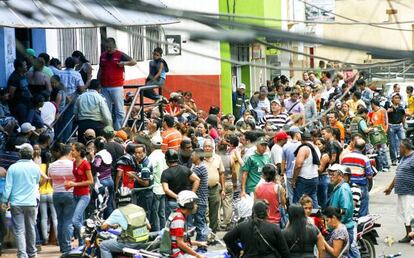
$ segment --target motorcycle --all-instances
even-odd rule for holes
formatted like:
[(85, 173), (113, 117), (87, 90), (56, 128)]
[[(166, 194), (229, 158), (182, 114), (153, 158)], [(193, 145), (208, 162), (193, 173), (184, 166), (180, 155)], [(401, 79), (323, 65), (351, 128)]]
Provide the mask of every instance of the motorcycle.
[(360, 252), (362, 258), (375, 258), (376, 254), (375, 245), (378, 245), (377, 239), (379, 236), (377, 232), (376, 228), (380, 227), (381, 225), (375, 222), (381, 217), (378, 215), (368, 215), (358, 219), (357, 232), (357, 240), (358, 248)]

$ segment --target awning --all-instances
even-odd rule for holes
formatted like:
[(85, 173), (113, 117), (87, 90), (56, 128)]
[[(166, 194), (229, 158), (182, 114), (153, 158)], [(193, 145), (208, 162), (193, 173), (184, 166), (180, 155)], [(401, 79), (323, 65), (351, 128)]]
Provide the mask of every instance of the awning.
[[(13, 0), (0, 0), (0, 27), (29, 28), (78, 28), (97, 27), (108, 26), (105, 24), (112, 24), (118, 26), (141, 26), (169, 24), (179, 22), (176, 18), (131, 10), (116, 7), (107, 0)], [(158, 0), (145, 0), (144, 2), (164, 8), (167, 7)], [(72, 15), (75, 13), (90, 18), (91, 20), (84, 20)]]

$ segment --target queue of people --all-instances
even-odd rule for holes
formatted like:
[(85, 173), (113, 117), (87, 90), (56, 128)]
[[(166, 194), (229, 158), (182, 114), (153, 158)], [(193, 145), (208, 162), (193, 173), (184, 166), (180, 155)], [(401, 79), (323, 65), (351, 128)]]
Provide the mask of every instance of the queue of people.
[[(119, 217), (124, 218), (130, 213), (144, 211), (147, 231), (158, 231), (165, 227), (170, 227), (172, 258), (188, 254), (201, 258), (207, 244), (216, 243), (214, 235), (206, 232), (228, 231), (224, 239), (230, 251), (237, 256), (240, 252), (238, 239), (245, 244), (243, 251), (246, 257), (313, 257), (316, 249), (319, 257), (360, 257), (356, 242), (356, 219), (369, 214), (369, 185), (375, 172), (366, 153), (373, 150), (378, 153), (376, 165), (379, 171), (386, 172), (398, 163), (397, 172), (401, 171), (387, 190), (387, 195), (394, 187), (399, 197), (399, 209), (408, 233), (400, 242), (410, 242), (408, 213), (412, 192), (410, 162), (413, 147), (404, 135), (406, 112), (399, 93), (395, 91), (383, 108), (361, 76), (351, 76), (322, 71), (319, 78), (314, 72), (304, 73), (302, 79), (292, 86), (285, 76), (278, 77), (248, 98), (245, 85), (240, 83), (233, 95), (233, 114), (222, 114), (219, 107), (213, 106), (207, 111), (198, 108), (190, 92), (173, 92), (167, 102), (153, 91), (144, 93), (164, 106), (165, 113), (160, 114), (158, 108), (146, 110), (146, 129), (137, 132), (136, 128), (122, 127), (124, 116), (123, 67), (135, 65), (135, 61), (117, 49), (114, 39), (107, 39), (107, 52), (102, 53), (97, 79), (92, 79), (91, 66), (79, 50), (65, 61), (65, 69), (61, 70), (58, 62), (41, 53), (37, 58), (31, 50), (31, 71), (25, 61), (15, 60), (15, 71), (10, 78), (7, 91), (1, 91), (0, 130), (2, 139), (0, 185), (2, 207), (10, 209), (19, 257), (36, 256), (36, 244), (49, 244), (50, 235), (55, 234), (61, 253), (68, 253), (74, 246), (83, 244), (80, 232), (83, 220), (90, 215), (98, 195), (108, 194), (108, 204), (103, 214), (106, 229), (115, 225)], [(164, 86), (168, 66), (162, 58), (162, 49), (155, 48), (147, 83)], [(311, 217), (312, 208), (322, 208), (331, 229), (328, 235), (316, 227)], [(196, 227), (196, 253), (190, 248), (184, 234), (187, 223)], [(102, 257), (109, 257), (122, 246), (118, 241), (103, 244)], [(78, 124), (77, 141), (66, 143), (70, 136), (74, 113)], [(390, 143), (391, 163), (386, 152), (387, 137)], [(57, 125), (47, 118), (62, 115)], [(137, 237), (127, 246), (131, 246), (147, 237)], [(40, 223), (36, 223), (38, 204), (40, 203)], [(16, 103), (8, 109), (8, 99)], [(120, 227), (128, 231), (123, 219)], [(73, 236), (78, 243), (71, 242)]]

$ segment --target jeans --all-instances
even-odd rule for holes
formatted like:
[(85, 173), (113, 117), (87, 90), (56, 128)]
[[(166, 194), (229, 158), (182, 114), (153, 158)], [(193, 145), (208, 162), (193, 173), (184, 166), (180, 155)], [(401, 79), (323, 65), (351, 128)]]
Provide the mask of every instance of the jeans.
[(318, 203), (319, 205), (322, 209), (327, 207), (328, 197), (329, 179), (328, 175), (321, 175), (320, 174), (319, 179), (317, 194)]
[(233, 204), (232, 206), (233, 198), (233, 186), (232, 182), (226, 182), (225, 185), (225, 191), (226, 195), (224, 199), (221, 199), (221, 208), (223, 211), (223, 223), (225, 227), (229, 226), (231, 222), (231, 219), (233, 211)]
[(359, 186), (361, 190), (361, 201), (360, 206), (359, 217), (367, 216), (369, 213), (369, 196), (368, 185), (359, 185)]
[(114, 182), (111, 176), (108, 177), (100, 180), (100, 182), (103, 187), (102, 186), (99, 190), (101, 195), (105, 194), (105, 188), (109, 189), (108, 190), (109, 198), (108, 200), (106, 209), (104, 211), (103, 218), (106, 219), (108, 218), (113, 211), (114, 209), (113, 199), (114, 191)]
[(53, 199), (54, 205), (56, 212), (58, 221), (57, 232), (57, 237), (61, 252), (64, 253), (71, 251), (71, 240), (73, 233), (73, 225), (72, 221), (73, 215), (75, 208), (75, 204), (74, 200), (73, 193), (69, 192), (57, 192), (53, 194)]
[(90, 201), (90, 195), (84, 195), (80, 196), (74, 196), (74, 198), (76, 205), (73, 214), (72, 222), (74, 227), (75, 233), (75, 235), (79, 242), (79, 246), (83, 245), (84, 243), (83, 239), (81, 239), (80, 234), (80, 229), (81, 229), (84, 218), (84, 213)]
[[(149, 90), (144, 90), (143, 93), (144, 96), (153, 100), (157, 100), (161, 98), (161, 95), (157, 94), (154, 89), (147, 89)], [(165, 82), (165, 79), (161, 78), (160, 77), (158, 81), (150, 81), (145, 84), (148, 85), (159, 85), (160, 87), (164, 86)]]
[(219, 218), (219, 210), (221, 198), (220, 193), (220, 188), (218, 183), (216, 186), (210, 187), (208, 188), (209, 192), (208, 197), (208, 211), (209, 225), (213, 232), (216, 232), (218, 228)]
[(294, 190), (293, 186), (292, 185), (292, 178), (287, 178), (287, 182), (286, 186), (288, 198), (290, 204), (293, 204)]
[(207, 241), (208, 236), (207, 234), (208, 226), (207, 228), (206, 214), (207, 206), (205, 205), (198, 205), (198, 207), (197, 211), (194, 215), (194, 224), (196, 228), (196, 233), (197, 233), (196, 237), (196, 241)]
[(122, 125), (123, 120), (125, 116), (124, 105), (124, 90), (122, 86), (120, 87), (103, 87), (102, 90), (102, 94), (106, 100), (109, 110), (113, 115), (113, 119), (114, 129), (116, 130), (120, 130)]
[(360, 258), (360, 252), (359, 252), (357, 243), (356, 238), (355, 232), (356, 230), (355, 226), (354, 226), (350, 228), (347, 228), (348, 233), (349, 237), (350, 244), (348, 256), (350, 258)]
[(36, 206), (11, 206), (11, 210), (13, 229), (17, 247), (17, 257), (22, 258), (31, 257), (35, 257), (37, 252), (35, 240), (36, 213), (37, 208)]
[(389, 124), (388, 136), (390, 143), (390, 154), (392, 162), (395, 162), (400, 156), (399, 147), (401, 139), (405, 139), (405, 132), (402, 124)]
[(51, 227), (52, 229), (52, 224), (55, 234), (56, 237), (57, 235), (57, 216), (55, 208), (53, 202), (53, 194), (48, 194), (46, 195), (40, 195), (40, 205), (41, 225), (41, 229), (44, 242), (48, 242), (49, 237), (48, 230), (48, 206), (49, 208), (52, 221), (50, 229)]
[[(4, 247), (3, 246), (4, 238), (6, 234), (6, 222), (5, 211), (2, 209), (0, 209), (0, 254)], [(2, 196), (1, 192), (0, 195), (0, 201), (2, 197)]]
[(156, 232), (160, 230), (165, 227), (166, 219), (166, 210), (165, 212), (166, 206), (166, 202), (165, 195), (158, 195), (154, 193), (153, 199), (151, 216), (152, 216), (151, 220), (153, 224), (152, 227), (152, 231)]
[(385, 168), (389, 168), (390, 166), (388, 159), (388, 157), (386, 151), (386, 144), (381, 144), (377, 146), (376, 146), (378, 154), (376, 158), (376, 160), (377, 170), (380, 171)]
[(152, 217), (151, 217), (152, 212), (153, 198), (154, 194), (152, 190), (153, 189), (145, 189), (147, 190), (143, 190), (136, 193), (136, 205), (140, 206), (141, 207), (146, 211), (146, 215), (151, 225), (153, 225), (153, 221), (151, 221)]
[(317, 177), (311, 179), (307, 179), (300, 177), (298, 177), (296, 183), (296, 187), (294, 188), (294, 192), (293, 203), (297, 203), (302, 196), (303, 194), (307, 194), (312, 199), (313, 203), (313, 208), (318, 208), (317, 190), (319, 181)]

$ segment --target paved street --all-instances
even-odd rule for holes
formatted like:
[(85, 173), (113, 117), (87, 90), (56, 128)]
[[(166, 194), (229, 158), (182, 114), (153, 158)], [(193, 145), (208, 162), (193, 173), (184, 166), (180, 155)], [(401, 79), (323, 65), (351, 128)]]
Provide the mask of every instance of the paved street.
[[(394, 243), (390, 248), (384, 241), (386, 236), (392, 237), (396, 242), (404, 236), (404, 228), (398, 220), (396, 214), (396, 196), (393, 194), (389, 196), (386, 196), (382, 193), (392, 179), (394, 174), (395, 168), (393, 168), (391, 173), (380, 173), (375, 179), (375, 186), (371, 192), (370, 211), (373, 214), (377, 214), (382, 215), (378, 222), (382, 225), (379, 229), (379, 245), (376, 246), (377, 256), (384, 254), (388, 254), (402, 252), (404, 257), (410, 258), (414, 258), (414, 247), (412, 247), (408, 244), (404, 244)], [(42, 247), (42, 251), (40, 252), (38, 257), (43, 258), (59, 257), (58, 248), (54, 246), (48, 246), (46, 247)], [(15, 257), (15, 250), (6, 250), (4, 257)]]

